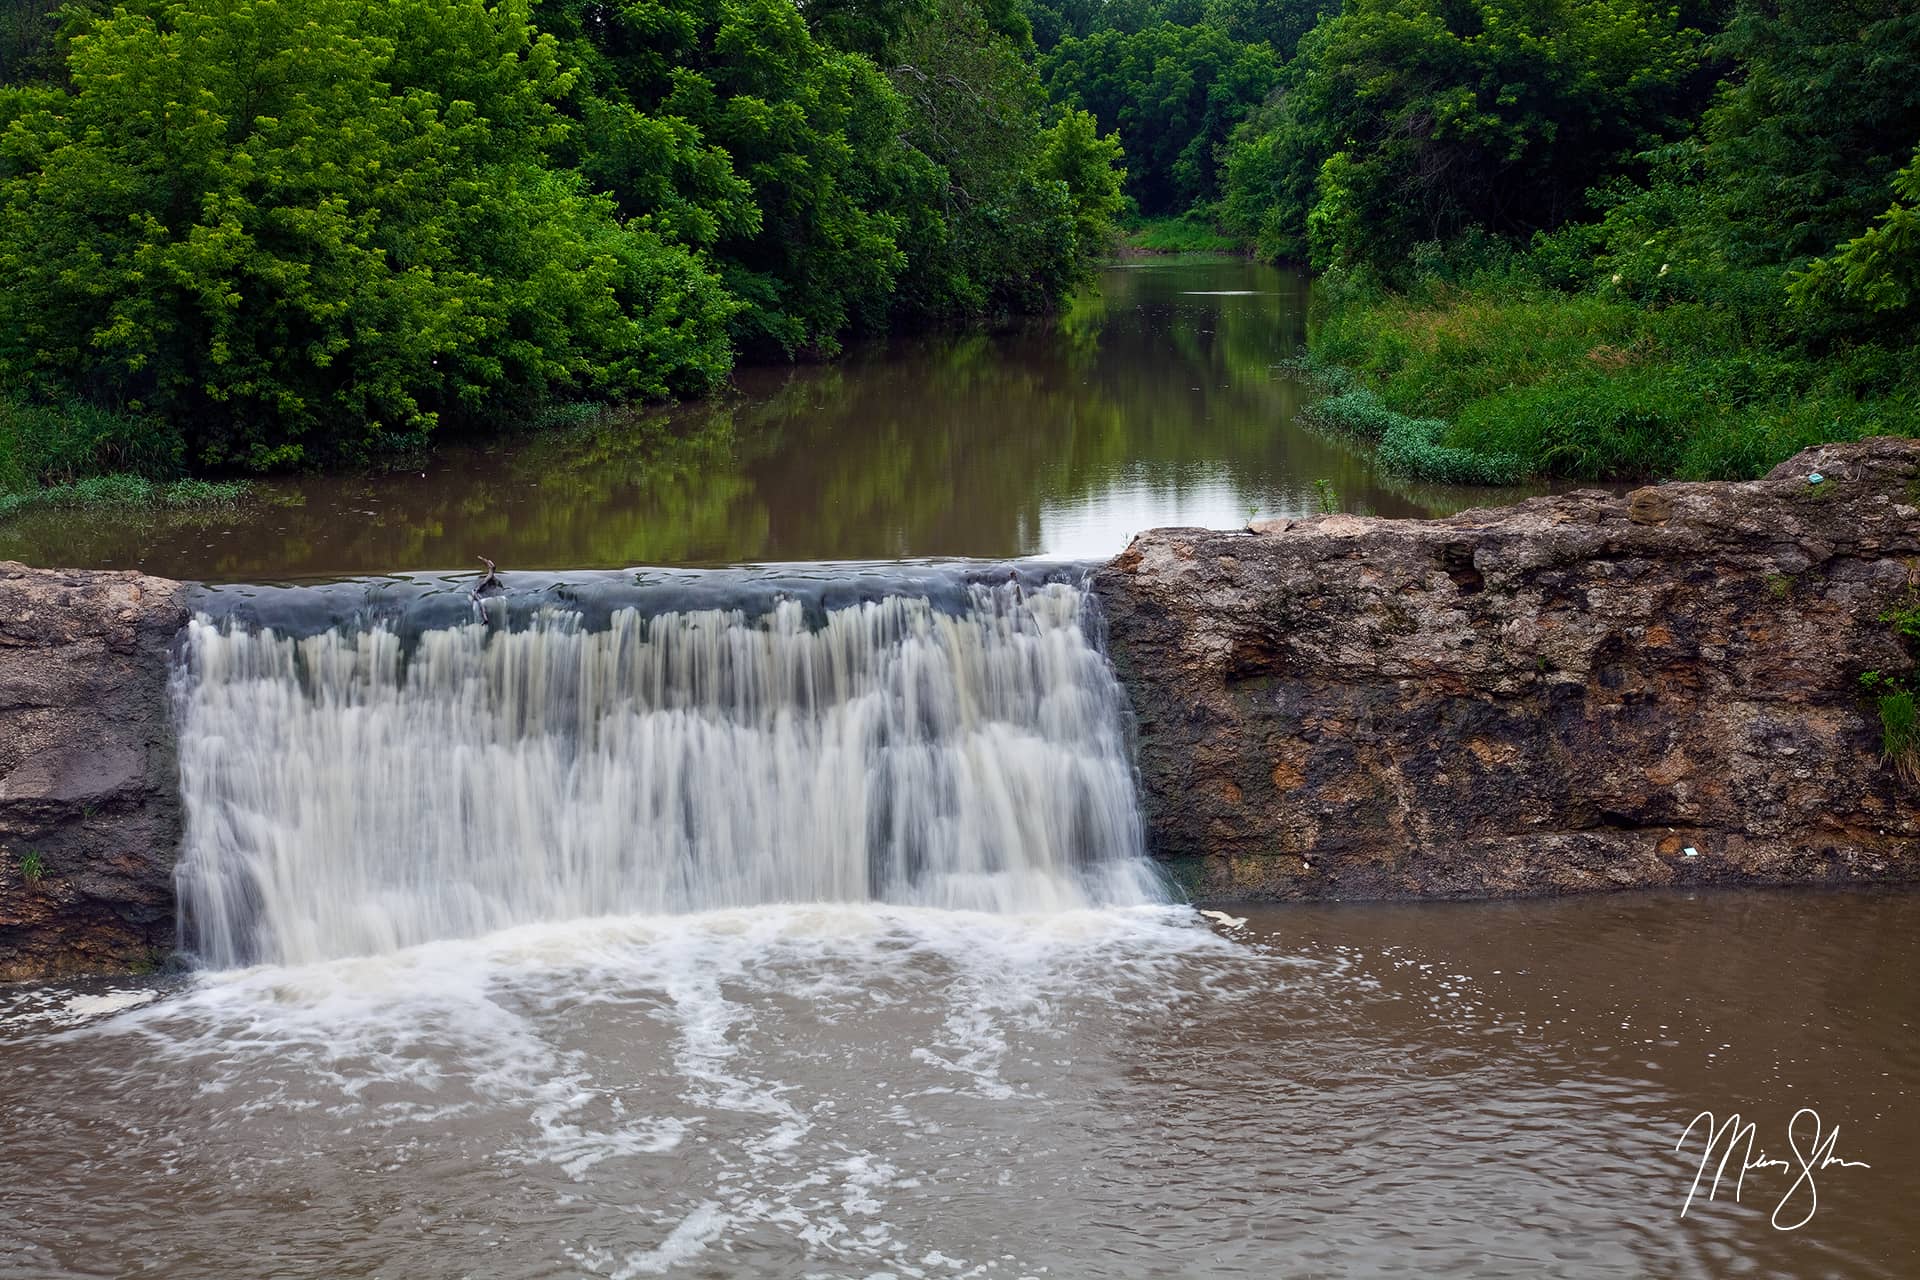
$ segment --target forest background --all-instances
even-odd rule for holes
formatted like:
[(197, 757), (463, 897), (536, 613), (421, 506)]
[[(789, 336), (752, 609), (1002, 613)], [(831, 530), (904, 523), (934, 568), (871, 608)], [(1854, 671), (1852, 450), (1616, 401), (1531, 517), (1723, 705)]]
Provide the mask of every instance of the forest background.
[[(0, 8), (0, 493), (159, 492), (153, 482), (311, 466), (380, 465), (441, 435), (558, 426), (599, 403), (698, 396), (722, 384), (736, 362), (826, 358), (860, 335), (1054, 310), (1113, 249), (1119, 224), (1136, 247), (1231, 249), (1312, 269), (1317, 303), (1302, 372), (1324, 384), (1312, 421), (1375, 441), (1388, 471), (1429, 480), (1755, 476), (1806, 444), (1915, 430), (1920, 392), (1920, 11), (1901, 0), (1094, 0), (352, 0), (6, 0)], [(189, 482), (164, 491), (186, 502), (221, 490)]]

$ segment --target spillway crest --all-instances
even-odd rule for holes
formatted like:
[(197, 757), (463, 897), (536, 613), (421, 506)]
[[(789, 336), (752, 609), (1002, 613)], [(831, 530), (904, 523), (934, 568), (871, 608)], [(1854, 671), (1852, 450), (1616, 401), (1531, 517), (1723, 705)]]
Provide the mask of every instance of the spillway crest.
[(273, 624), (254, 606), (200, 614), (189, 628), (175, 682), (187, 838), (178, 871), (185, 944), (210, 966), (321, 961), (536, 923), (615, 914), (687, 912), (781, 902), (880, 902), (1007, 913), (1143, 903), (1161, 895), (1144, 853), (1127, 744), (1124, 696), (1095, 641), (1091, 598), (1075, 576), (957, 570), (836, 598), (761, 577), (742, 581), (728, 604), (725, 579), (698, 578), (697, 590), (513, 592), (511, 598), (466, 600), (447, 591), (329, 621), (311, 599)]

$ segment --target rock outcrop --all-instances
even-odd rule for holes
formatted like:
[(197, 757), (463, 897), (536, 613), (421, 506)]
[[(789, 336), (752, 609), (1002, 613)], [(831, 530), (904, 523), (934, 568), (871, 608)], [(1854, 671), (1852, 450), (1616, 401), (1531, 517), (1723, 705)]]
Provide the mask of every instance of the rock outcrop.
[(1920, 795), (1882, 760), (1878, 715), (1859, 684), (1863, 671), (1908, 672), (1913, 659), (1882, 613), (1920, 597), (1920, 441), (1883, 439), (1804, 452), (1758, 483), (1659, 485), (1621, 496), (1590, 490), (1426, 522), (1335, 516), (1263, 523), (1239, 533), (1178, 529), (1147, 532), (1098, 577), (1113, 658), (1135, 704), (1143, 796), (1154, 853), (1179, 860), (1197, 897), (1288, 898), (1512, 895), (1711, 882), (1835, 884), (1920, 879)]
[(187, 619), (185, 585), (134, 573), (45, 571), (0, 561), (0, 980), (75, 972), (150, 968), (172, 948), (175, 930), (172, 870), (179, 837), (180, 810), (168, 690), (168, 647)]

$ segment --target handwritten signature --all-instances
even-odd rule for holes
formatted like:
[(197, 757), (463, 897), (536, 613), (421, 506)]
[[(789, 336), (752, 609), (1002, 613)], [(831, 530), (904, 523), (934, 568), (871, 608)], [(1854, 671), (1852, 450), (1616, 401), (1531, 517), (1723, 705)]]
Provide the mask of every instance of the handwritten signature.
[[(1819, 1206), (1814, 1174), (1830, 1168), (1871, 1168), (1866, 1162), (1845, 1159), (1833, 1153), (1839, 1137), (1839, 1125), (1824, 1133), (1820, 1116), (1811, 1107), (1797, 1110), (1787, 1125), (1787, 1140), (1793, 1159), (1770, 1158), (1764, 1149), (1756, 1149), (1757, 1125), (1735, 1114), (1718, 1123), (1712, 1111), (1702, 1111), (1688, 1124), (1674, 1150), (1680, 1153), (1698, 1128), (1706, 1134), (1706, 1144), (1680, 1217), (1685, 1218), (1712, 1167), (1706, 1200), (1714, 1199), (1731, 1165), (1736, 1170), (1732, 1198), (1739, 1202), (1747, 1172), (1768, 1168), (1798, 1174), (1776, 1206), (1769, 1222), (1777, 1230), (1794, 1231), (1811, 1220)], [(1786, 1220), (1799, 1204), (1805, 1207), (1798, 1217)], [(1810, 1121), (1811, 1133), (1803, 1132)]]

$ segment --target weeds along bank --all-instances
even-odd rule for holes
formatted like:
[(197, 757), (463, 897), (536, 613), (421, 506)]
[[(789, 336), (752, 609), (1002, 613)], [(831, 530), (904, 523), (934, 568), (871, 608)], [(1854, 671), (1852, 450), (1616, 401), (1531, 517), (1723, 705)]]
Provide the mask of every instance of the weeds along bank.
[(1474, 278), (1458, 286), (1437, 279), (1401, 294), (1346, 295), (1322, 303), (1306, 368), (1325, 393), (1304, 414), (1312, 425), (1378, 442), (1384, 466), (1410, 479), (1499, 485), (1535, 475), (1598, 480), (1663, 478), (1726, 479), (1755, 477), (1806, 446), (1875, 436), (1920, 434), (1920, 373), (1903, 347), (1866, 341), (1819, 351), (1755, 336), (1736, 314), (1695, 302), (1650, 309), (1620, 298), (1549, 291), (1521, 276)]

